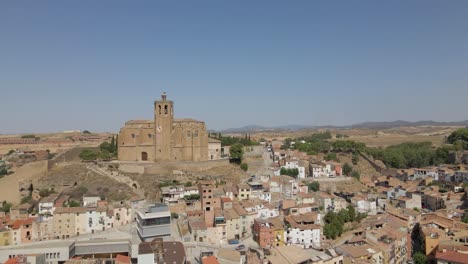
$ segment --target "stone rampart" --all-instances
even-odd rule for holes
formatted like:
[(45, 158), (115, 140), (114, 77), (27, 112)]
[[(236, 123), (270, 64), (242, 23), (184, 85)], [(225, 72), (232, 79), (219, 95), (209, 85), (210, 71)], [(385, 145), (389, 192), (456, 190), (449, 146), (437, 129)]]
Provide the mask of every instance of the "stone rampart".
[(161, 163), (133, 163), (119, 162), (119, 170), (125, 173), (150, 174), (169, 174), (178, 173), (186, 171), (191, 172), (199, 172), (209, 170), (216, 167), (225, 166), (229, 164), (229, 159), (222, 159), (220, 160), (196, 161), (171, 162)]

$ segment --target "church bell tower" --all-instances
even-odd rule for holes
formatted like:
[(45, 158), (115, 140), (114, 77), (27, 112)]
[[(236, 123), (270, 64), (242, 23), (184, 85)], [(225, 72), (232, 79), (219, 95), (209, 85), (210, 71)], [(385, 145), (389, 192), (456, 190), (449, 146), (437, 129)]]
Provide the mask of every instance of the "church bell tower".
[(173, 102), (167, 100), (167, 96), (165, 92), (161, 96), (161, 100), (154, 102), (154, 118), (155, 126), (154, 124), (155, 134), (155, 162), (163, 161), (167, 161), (172, 160), (172, 136), (173, 114)]

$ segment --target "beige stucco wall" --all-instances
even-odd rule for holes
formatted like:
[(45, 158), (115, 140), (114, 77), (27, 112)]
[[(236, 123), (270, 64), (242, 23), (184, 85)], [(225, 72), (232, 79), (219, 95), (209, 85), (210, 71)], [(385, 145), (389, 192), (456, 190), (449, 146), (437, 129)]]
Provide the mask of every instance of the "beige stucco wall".
[(208, 145), (208, 159), (210, 160), (214, 160), (221, 159), (221, 142), (209, 142)]
[(61, 239), (69, 237), (73, 237), (76, 233), (74, 232), (76, 231), (75, 226), (75, 213), (61, 213), (59, 214), (54, 214), (53, 221), (54, 238), (58, 238)]

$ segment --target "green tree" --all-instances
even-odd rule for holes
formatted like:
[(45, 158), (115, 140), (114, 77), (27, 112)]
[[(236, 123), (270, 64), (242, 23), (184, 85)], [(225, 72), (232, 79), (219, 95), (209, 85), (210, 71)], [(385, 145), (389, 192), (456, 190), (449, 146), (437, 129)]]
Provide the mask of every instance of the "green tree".
[(96, 160), (97, 156), (97, 153), (95, 151), (88, 149), (84, 149), (79, 155), (79, 157), (83, 160), (87, 161)]
[(114, 149), (114, 153), (116, 153), (117, 155), (118, 151), (118, 134), (116, 137)]
[(52, 189), (42, 189), (39, 191), (39, 195), (42, 197), (46, 197), (50, 196), (50, 194), (54, 193), (54, 190)]
[(248, 169), (248, 164), (246, 163), (241, 163), (240, 167), (243, 171), (247, 171)]
[(464, 149), (468, 149), (468, 128), (461, 128), (453, 132), (448, 136), (447, 141), (447, 142), (451, 144), (455, 144), (458, 142), (462, 142), (463, 144)]
[(110, 143), (110, 152), (112, 152), (112, 154), (115, 150), (116, 145), (115, 141), (115, 137), (113, 135)]
[(200, 195), (198, 194), (192, 194), (184, 196), (184, 200), (189, 201), (195, 200), (199, 200), (200, 199)]
[(326, 154), (324, 158), (326, 161), (335, 160), (333, 161), (338, 161), (338, 159), (336, 153), (332, 152), (328, 153), (327, 156)]
[(354, 169), (351, 173), (351, 177), (356, 178), (358, 180), (360, 180), (360, 176), (359, 172), (355, 171)]
[(20, 203), (23, 204), (28, 203), (33, 200), (32, 199), (31, 195), (27, 195), (29, 196), (26, 196), (22, 198)]
[(427, 258), (425, 254), (421, 252), (418, 252), (413, 255), (413, 260), (415, 264), (426, 264), (427, 262)]
[(230, 159), (238, 163), (240, 163), (243, 157), (244, 151), (244, 147), (243, 145), (239, 143), (234, 143), (230, 148)]
[(186, 187), (192, 187), (193, 185), (194, 184), (190, 181), (188, 181), (183, 185)]
[(69, 207), (79, 207), (81, 206), (80, 202), (79, 202), (75, 200), (70, 200), (68, 204)]
[(88, 192), (88, 188), (84, 186), (79, 186), (81, 187), (77, 187), (79, 188), (77, 189), (80, 194), (82, 195), (87, 193)]
[(292, 177), (297, 178), (298, 174), (299, 174), (299, 170), (296, 168), (292, 168), (290, 169), (282, 167), (280, 170), (280, 174), (283, 175), (287, 175)]
[(113, 152), (113, 147), (110, 142), (104, 141), (106, 142), (101, 143), (99, 146), (100, 151), (104, 151), (105, 150), (109, 152)]
[(461, 221), (464, 223), (468, 223), (468, 212), (466, 209), (462, 217)]
[(319, 190), (320, 189), (320, 185), (319, 182), (315, 181), (311, 182), (307, 184), (308, 185), (308, 189), (309, 191), (313, 191), (315, 192)]
[(359, 161), (359, 156), (358, 152), (355, 151), (354, 153), (353, 151), (352, 160), (353, 165), (357, 165)]
[(353, 222), (356, 218), (356, 213), (355, 208), (351, 205), (350, 204), (347, 208), (349, 219), (350, 222)]
[(8, 213), (10, 210), (12, 206), (12, 204), (6, 201), (3, 201), (0, 210), (2, 212)]
[(106, 161), (112, 160), (111, 159), (112, 156), (111, 153), (106, 149), (103, 150), (98, 153), (99, 160), (100, 159)]
[(351, 166), (347, 163), (346, 162), (343, 166), (342, 171), (343, 174), (347, 176), (349, 176), (349, 175), (352, 171), (353, 170), (352, 166)]
[(8, 170), (4, 167), (5, 168), (1, 168), (0, 171), (0, 177), (1, 177), (8, 174)]

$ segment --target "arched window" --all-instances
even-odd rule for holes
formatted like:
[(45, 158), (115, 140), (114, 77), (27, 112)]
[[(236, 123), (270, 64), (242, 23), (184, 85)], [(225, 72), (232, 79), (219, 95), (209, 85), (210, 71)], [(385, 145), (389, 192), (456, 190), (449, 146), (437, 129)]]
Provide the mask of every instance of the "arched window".
[(161, 114), (161, 105), (158, 106), (159, 110), (159, 114)]
[(168, 114), (168, 107), (169, 106), (165, 105), (164, 110), (164, 114)]
[(141, 155), (141, 160), (143, 161), (147, 161), (148, 160), (148, 156), (147, 152), (142, 152)]

